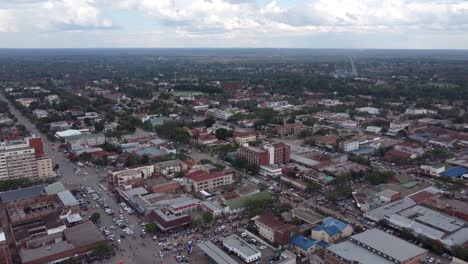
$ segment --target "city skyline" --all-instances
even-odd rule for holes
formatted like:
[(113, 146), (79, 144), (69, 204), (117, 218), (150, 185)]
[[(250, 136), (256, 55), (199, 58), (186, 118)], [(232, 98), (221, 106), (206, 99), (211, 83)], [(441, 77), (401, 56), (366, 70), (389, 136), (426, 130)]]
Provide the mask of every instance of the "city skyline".
[(374, 49), (468, 49), (468, 37), (466, 33), (468, 21), (468, 2), (455, 0), (447, 1), (426, 1), (416, 0), (380, 1), (368, 0), (360, 1), (338, 0), (329, 1), (319, 0), (309, 1), (251, 0), (197, 0), (193, 1), (177, 0), (150, 1), (124, 0), (111, 1), (107, 0), (17, 0), (0, 3), (0, 48), (201, 48), (339, 48)]

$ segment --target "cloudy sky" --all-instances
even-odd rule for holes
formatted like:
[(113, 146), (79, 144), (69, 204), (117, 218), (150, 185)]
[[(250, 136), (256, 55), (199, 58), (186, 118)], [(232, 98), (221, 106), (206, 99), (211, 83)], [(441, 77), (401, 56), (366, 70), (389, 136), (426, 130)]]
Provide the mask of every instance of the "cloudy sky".
[(0, 0), (0, 48), (71, 48), (112, 47), (280, 47), (303, 48), (447, 48), (468, 49), (468, 0)]

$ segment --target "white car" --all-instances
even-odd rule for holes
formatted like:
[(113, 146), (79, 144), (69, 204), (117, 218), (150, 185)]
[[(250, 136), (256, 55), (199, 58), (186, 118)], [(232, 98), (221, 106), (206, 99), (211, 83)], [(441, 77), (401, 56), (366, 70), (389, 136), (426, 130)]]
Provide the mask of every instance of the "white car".
[(263, 245), (258, 248), (261, 250), (263, 250), (267, 248), (265, 247), (267, 246)]

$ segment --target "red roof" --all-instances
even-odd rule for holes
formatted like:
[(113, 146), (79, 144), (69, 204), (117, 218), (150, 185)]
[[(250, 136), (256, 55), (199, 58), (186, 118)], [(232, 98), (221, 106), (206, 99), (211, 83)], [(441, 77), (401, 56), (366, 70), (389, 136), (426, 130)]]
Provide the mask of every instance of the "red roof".
[(200, 170), (187, 174), (186, 177), (192, 180), (192, 181), (199, 182), (208, 180), (223, 177), (233, 173), (229, 170), (212, 172), (213, 173), (208, 173), (204, 171)]
[(387, 161), (391, 161), (398, 158), (405, 159), (409, 159), (411, 156), (411, 154), (406, 152), (399, 151), (394, 149), (392, 149), (387, 152), (386, 151), (385, 158), (383, 158)]
[(255, 220), (262, 223), (270, 228), (270, 229), (274, 230), (278, 230), (285, 227), (283, 226), (287, 225), (281, 221), (277, 219), (271, 214), (267, 213), (268, 214), (262, 214)]

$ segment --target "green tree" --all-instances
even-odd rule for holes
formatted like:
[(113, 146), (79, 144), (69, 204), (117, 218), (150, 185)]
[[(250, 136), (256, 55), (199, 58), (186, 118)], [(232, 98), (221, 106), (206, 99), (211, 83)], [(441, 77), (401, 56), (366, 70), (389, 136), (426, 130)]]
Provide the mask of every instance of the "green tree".
[(148, 233), (152, 234), (156, 233), (159, 229), (158, 226), (154, 223), (149, 223), (145, 225), (145, 231)]
[(97, 256), (102, 257), (106, 255), (109, 255), (112, 251), (111, 247), (105, 242), (100, 242), (102, 243), (97, 244), (93, 251), (93, 255)]
[(210, 224), (213, 220), (213, 214), (210, 212), (204, 212), (202, 215), (202, 217), (204, 224)]
[(205, 126), (206, 127), (208, 128), (214, 126), (212, 125), (216, 123), (216, 121), (213, 117), (209, 117), (207, 118), (203, 121), (203, 122)]
[(101, 216), (100, 217), (100, 213), (96, 212), (94, 213), (90, 216), (90, 220), (94, 223), (97, 223), (99, 220)]
[(226, 140), (228, 138), (228, 134), (229, 134), (228, 130), (224, 128), (221, 128), (217, 129), (215, 133), (216, 133), (216, 138), (220, 140)]
[(464, 246), (456, 245), (458, 246), (453, 246), (451, 249), (453, 255), (456, 257), (465, 261), (468, 261), (468, 247)]
[(293, 225), (298, 226), (302, 224), (302, 220), (296, 217), (293, 217), (291, 223)]
[(105, 127), (104, 122), (100, 121), (102, 122), (95, 122), (94, 125), (94, 129), (99, 132), (102, 132), (103, 131)]

